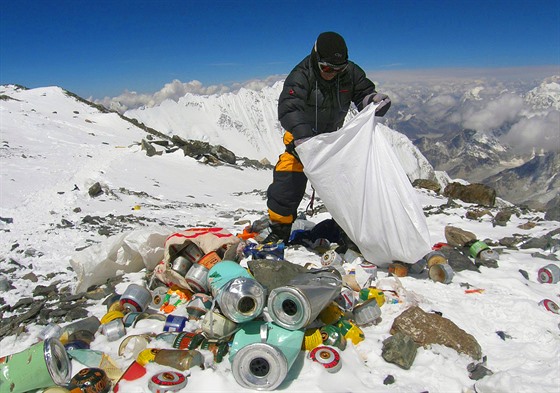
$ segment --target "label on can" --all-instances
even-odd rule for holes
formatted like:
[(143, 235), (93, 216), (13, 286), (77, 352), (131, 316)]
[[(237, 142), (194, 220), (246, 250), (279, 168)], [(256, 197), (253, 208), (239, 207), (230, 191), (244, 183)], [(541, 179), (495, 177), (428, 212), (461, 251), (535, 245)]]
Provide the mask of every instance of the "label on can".
[(70, 381), (71, 390), (78, 387), (82, 393), (108, 393), (111, 389), (111, 383), (104, 370), (99, 368), (86, 368), (79, 371)]
[(177, 391), (183, 389), (187, 384), (187, 380), (186, 376), (178, 372), (174, 371), (165, 371), (154, 375), (151, 377), (148, 385), (151, 392), (156, 393), (161, 393), (171, 391)]
[(477, 241), (471, 245), (469, 249), (469, 251), (472, 257), (475, 258), (478, 256), (481, 251), (489, 248), (489, 246), (485, 243), (481, 241)]
[(560, 279), (560, 267), (553, 264), (549, 264), (539, 269), (538, 274), (538, 281), (541, 283), (547, 283), (552, 284), (557, 283)]
[(330, 373), (334, 373), (340, 370), (342, 365), (341, 360), (340, 354), (335, 348), (324, 346), (318, 346), (311, 351), (309, 355), (310, 359), (320, 364)]
[(560, 307), (553, 301), (549, 299), (543, 299), (540, 303), (539, 301), (539, 305), (542, 305), (547, 310), (556, 314), (560, 314)]
[(205, 267), (210, 270), (216, 264), (221, 261), (221, 259), (218, 254), (214, 251), (211, 252), (203, 256), (197, 263)]

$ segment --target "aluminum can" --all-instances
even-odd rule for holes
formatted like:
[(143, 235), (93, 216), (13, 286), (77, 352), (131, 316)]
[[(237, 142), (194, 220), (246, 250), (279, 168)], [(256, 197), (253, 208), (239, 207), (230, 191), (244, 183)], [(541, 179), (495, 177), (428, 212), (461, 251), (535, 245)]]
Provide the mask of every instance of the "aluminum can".
[(286, 286), (278, 287), (272, 290), (269, 296), (267, 304), (271, 319), (279, 325), (287, 329), (297, 330), (305, 327), (315, 320), (321, 311), (329, 304), (340, 294), (342, 287), (342, 280), (339, 273), (331, 270), (318, 270), (314, 272), (303, 273), (294, 277)]
[(186, 386), (188, 381), (186, 376), (178, 372), (174, 371), (166, 371), (155, 374), (151, 377), (148, 384), (149, 389), (153, 393), (157, 393), (174, 392), (178, 391), (182, 389)]
[(208, 291), (207, 281), (208, 277), (208, 269), (200, 264), (194, 263), (186, 274), (185, 279), (193, 292), (196, 293), (207, 293)]
[(213, 339), (220, 339), (224, 338), (229, 337), (233, 334), (237, 327), (237, 323), (214, 311), (210, 312), (207, 312), (202, 319), (201, 326), (203, 333), (205, 333), (208, 338)]
[(489, 246), (485, 243), (481, 241), (475, 241), (469, 248), (469, 252), (473, 258), (477, 258), (481, 251), (489, 248)]
[(342, 350), (346, 348), (347, 344), (347, 340), (344, 336), (339, 328), (335, 325), (327, 325), (320, 328), (322, 339), (323, 345), (334, 346)]
[(125, 336), (126, 334), (126, 330), (122, 318), (118, 318), (111, 321), (105, 324), (101, 325), (102, 334), (106, 336), (109, 341), (115, 341)]
[(358, 326), (367, 326), (375, 323), (381, 315), (381, 310), (375, 298), (364, 301), (356, 306), (355, 306), (352, 312), (355, 321)]
[(554, 284), (560, 281), (560, 267), (554, 264), (549, 264), (545, 266), (540, 268), (538, 272), (538, 281), (541, 283), (545, 283)]
[(232, 261), (222, 261), (210, 269), (208, 276), (208, 282), (211, 292), (219, 306), (223, 315), (236, 323), (242, 323), (253, 319), (261, 315), (265, 305), (266, 292), (262, 285), (255, 280), (248, 271), (237, 263)]
[(321, 262), (322, 266), (342, 266), (342, 265), (344, 261), (341, 255), (339, 254), (334, 250), (328, 250), (323, 254), (321, 258)]
[(175, 315), (171, 314), (167, 316), (163, 330), (166, 332), (180, 332), (184, 330), (186, 323), (188, 320), (188, 318), (183, 316)]
[(68, 355), (63, 345), (58, 339), (52, 338), (48, 338), (43, 341), (40, 341), (23, 351), (0, 358), (0, 388), (2, 393), (7, 392), (13, 393), (26, 392), (55, 385), (67, 385), (71, 379), (72, 369), (72, 365)]
[(274, 390), (281, 384), (300, 353), (304, 334), (303, 330), (289, 330), (273, 323), (260, 321), (250, 321), (242, 325), (241, 329), (236, 333), (232, 341), (229, 359), (232, 365), (232, 371), (235, 379), (239, 385), (247, 389), (266, 390)]
[(181, 256), (182, 255), (186, 257), (194, 264), (195, 264), (204, 256), (204, 252), (194, 243), (190, 242), (181, 252)]
[(146, 311), (152, 300), (152, 296), (149, 290), (146, 288), (137, 284), (130, 284), (121, 296), (120, 303), (126, 310), (136, 312), (142, 312)]
[(451, 283), (454, 274), (453, 270), (450, 265), (446, 264), (436, 264), (429, 268), (429, 276), (433, 281), (442, 283), (447, 284)]
[(192, 266), (193, 262), (185, 256), (179, 255), (172, 261), (171, 265), (171, 269), (176, 272), (180, 275), (184, 277), (190, 268)]
[(336, 348), (325, 346), (319, 346), (310, 351), (309, 356), (310, 359), (320, 364), (330, 373), (336, 373), (341, 369), (342, 365), (341, 358), (340, 354)]

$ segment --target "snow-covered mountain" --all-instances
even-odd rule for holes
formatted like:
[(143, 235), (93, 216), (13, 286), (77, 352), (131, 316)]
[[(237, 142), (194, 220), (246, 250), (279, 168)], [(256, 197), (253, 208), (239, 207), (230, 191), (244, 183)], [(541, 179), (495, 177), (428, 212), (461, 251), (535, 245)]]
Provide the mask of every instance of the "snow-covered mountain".
[[(204, 96), (188, 94), (176, 101), (168, 100), (159, 105), (126, 111), (125, 116), (136, 119), (142, 123), (169, 136), (177, 135), (185, 139), (202, 140), (214, 145), (221, 145), (232, 151), (237, 155), (257, 159), (267, 158), (273, 165), (284, 148), (282, 141), (283, 130), (277, 118), (277, 109), (278, 99), (282, 86), (282, 82), (277, 82), (271, 87), (266, 87), (259, 91), (242, 89), (235, 93)], [(394, 148), (410, 180), (423, 179), (436, 180), (436, 175), (432, 166), (428, 161), (406, 136), (382, 125), (381, 129), (384, 135)], [(354, 110), (348, 114), (348, 120), (358, 112)]]

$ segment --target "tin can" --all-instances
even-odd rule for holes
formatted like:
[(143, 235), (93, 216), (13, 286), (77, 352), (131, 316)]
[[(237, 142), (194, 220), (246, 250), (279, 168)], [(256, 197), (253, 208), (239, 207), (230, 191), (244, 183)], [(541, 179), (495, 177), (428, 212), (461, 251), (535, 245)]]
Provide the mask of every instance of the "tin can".
[(55, 385), (67, 385), (71, 379), (72, 369), (72, 364), (64, 347), (58, 339), (52, 338), (48, 338), (37, 343), (23, 351), (0, 358), (0, 386), (2, 393), (7, 392), (13, 393), (26, 392)]
[(201, 318), (211, 309), (213, 300), (211, 296), (207, 294), (203, 293), (195, 293), (189, 301), (187, 302), (186, 307), (187, 312), (190, 318), (197, 320)]
[(115, 341), (121, 338), (126, 335), (125, 327), (122, 319), (121, 318), (115, 319), (105, 324), (101, 325), (102, 334), (107, 337), (108, 341)]
[(73, 333), (80, 330), (87, 330), (93, 334), (97, 333), (101, 324), (100, 320), (94, 316), (89, 317), (75, 321), (63, 327), (62, 336), (61, 334), (60, 340), (62, 344), (68, 341), (69, 336)]
[(425, 262), (425, 267), (426, 265), (429, 270), (433, 265), (438, 264), (448, 264), (447, 257), (440, 251), (435, 250), (425, 255), (423, 259)]
[(367, 326), (375, 323), (381, 315), (381, 310), (376, 300), (377, 299), (369, 299), (359, 304), (353, 309), (352, 313), (355, 321), (358, 326)]
[(357, 300), (355, 295), (355, 291), (345, 286), (344, 285), (341, 289), (340, 293), (334, 300), (337, 305), (345, 311), (351, 311), (357, 303)]
[(185, 278), (189, 286), (194, 293), (200, 292), (201, 293), (207, 293), (208, 291), (207, 281), (208, 277), (208, 269), (202, 265), (195, 263), (188, 271)]
[(339, 328), (335, 325), (327, 325), (320, 328), (322, 338), (322, 342), (324, 345), (333, 346), (343, 350), (347, 347), (347, 340), (344, 336)]
[(209, 350), (213, 355), (215, 363), (220, 363), (224, 358), (227, 354), (229, 350), (229, 342), (223, 341), (218, 341), (204, 339), (198, 349), (205, 350)]
[(39, 334), (38, 338), (42, 340), (45, 340), (49, 338), (54, 338), (59, 339), (62, 334), (62, 328), (57, 324), (53, 323), (49, 323), (45, 328), (43, 328)]
[(143, 314), (139, 312), (130, 312), (123, 316), (123, 323), (125, 327), (133, 327), (139, 316)]
[(188, 320), (188, 318), (183, 316), (175, 315), (171, 314), (166, 317), (166, 319), (165, 324), (163, 330), (166, 332), (180, 332), (184, 330), (186, 323)]
[(199, 351), (195, 350), (162, 349), (157, 351), (154, 358), (154, 362), (161, 365), (172, 367), (179, 370), (185, 371), (195, 366), (203, 367), (204, 363), (204, 359), (202, 355)]
[(196, 349), (202, 342), (206, 338), (202, 334), (198, 333), (190, 332), (182, 332), (177, 335), (175, 340), (173, 343), (173, 347), (177, 349)]
[(73, 333), (68, 337), (69, 341), (73, 341), (78, 340), (85, 342), (89, 344), (94, 341), (95, 337), (95, 335), (89, 331), (87, 330), (80, 330)]
[(446, 264), (436, 264), (429, 268), (429, 276), (433, 281), (448, 284), (452, 281), (454, 274), (453, 270), (450, 265)]
[(191, 266), (192, 266), (193, 262), (185, 256), (179, 255), (171, 262), (171, 269), (180, 275), (184, 277)]
[(184, 388), (187, 384), (187, 377), (179, 372), (173, 371), (165, 371), (156, 374), (151, 377), (148, 386), (151, 392), (155, 393), (176, 392)]
[(319, 314), (318, 317), (324, 324), (328, 325), (337, 322), (344, 314), (344, 312), (336, 302), (332, 302), (324, 308)]
[(385, 295), (383, 291), (374, 287), (370, 287), (368, 288), (364, 288), (360, 290), (359, 294), (359, 298), (361, 301), (365, 301), (371, 299), (375, 299), (379, 307), (381, 307), (385, 302)]
[(321, 258), (321, 262), (322, 266), (342, 266), (342, 265), (344, 261), (341, 255), (339, 254), (334, 250), (328, 250), (323, 254)]
[(136, 358), (141, 352), (147, 348), (152, 338), (149, 334), (141, 334), (139, 335), (134, 335), (125, 337), (121, 342), (119, 346), (118, 353), (119, 356), (123, 356), (127, 359)]
[(489, 246), (485, 243), (481, 241), (476, 241), (469, 247), (469, 251), (470, 255), (474, 258), (477, 258), (479, 254), (481, 251), (489, 248)]
[(213, 251), (212, 252), (205, 254), (197, 263), (205, 267), (210, 270), (213, 266), (222, 261), (221, 260), (221, 259), (217, 253), (217, 252)]
[(263, 311), (265, 304), (266, 292), (260, 283), (258, 283), (248, 271), (237, 263), (232, 261), (222, 261), (210, 269), (208, 276), (208, 284), (215, 299), (219, 306), (222, 313), (233, 322), (238, 323), (242, 323), (253, 319), (259, 316)]
[(539, 305), (543, 306), (545, 309), (556, 314), (560, 314), (560, 307), (553, 301), (549, 299), (543, 299), (540, 303), (539, 301)]
[(389, 273), (394, 275), (395, 276), (400, 277), (404, 277), (408, 275), (408, 265), (398, 262), (394, 262), (390, 264), (389, 263), (388, 269)]
[(152, 290), (152, 299), (149, 308), (156, 311), (159, 311), (165, 301), (165, 297), (167, 293), (170, 288), (166, 286), (159, 286)]
[(304, 332), (300, 330), (289, 330), (273, 323), (264, 323), (260, 321), (250, 321), (243, 324), (241, 328), (235, 335), (232, 341), (229, 359), (232, 365), (232, 371), (235, 379), (239, 385), (247, 389), (266, 390), (274, 390), (281, 384), (300, 353)]
[(362, 330), (355, 324), (351, 321), (344, 318), (338, 321), (337, 326), (346, 339), (351, 340), (354, 345), (356, 345), (365, 339), (365, 336)]
[(288, 282), (288, 285), (276, 288), (271, 291), (268, 300), (268, 309), (271, 319), (277, 324), (287, 329), (291, 329), (295, 330), (303, 328), (313, 322), (320, 312), (340, 294), (342, 287), (342, 280), (339, 273), (329, 270), (319, 270), (314, 272), (304, 273), (298, 275)]
[(197, 263), (204, 255), (204, 252), (195, 244), (196, 243), (190, 242), (186, 247), (182, 249), (181, 254), (182, 255), (186, 257), (191, 261), (193, 265)]
[(323, 343), (322, 336), (321, 332), (319, 328), (314, 328), (310, 329), (306, 329), (304, 333), (304, 339), (302, 345), (302, 350), (309, 351), (317, 347)]
[(312, 350), (309, 354), (309, 358), (315, 362), (320, 364), (330, 373), (335, 373), (339, 371), (342, 366), (340, 354), (336, 348), (325, 346), (318, 346)]
[(540, 268), (538, 272), (538, 281), (541, 283), (545, 283), (554, 284), (560, 281), (560, 267), (554, 264), (549, 264), (545, 266)]
[(130, 284), (121, 296), (120, 303), (126, 310), (136, 312), (145, 312), (152, 300), (151, 292), (146, 288), (142, 286), (135, 284)]
[(215, 339), (219, 339), (228, 337), (233, 334), (237, 327), (237, 323), (214, 311), (206, 313), (202, 319), (201, 328), (208, 338)]
[(492, 260), (497, 261), (501, 255), (496, 251), (492, 249), (488, 248), (479, 252), (478, 257), (475, 259), (479, 260), (488, 261)]
[(99, 368), (84, 368), (77, 373), (71, 380), (69, 385), (71, 392), (78, 388), (80, 392), (87, 393), (108, 393), (111, 389), (112, 385), (110, 380), (104, 370)]

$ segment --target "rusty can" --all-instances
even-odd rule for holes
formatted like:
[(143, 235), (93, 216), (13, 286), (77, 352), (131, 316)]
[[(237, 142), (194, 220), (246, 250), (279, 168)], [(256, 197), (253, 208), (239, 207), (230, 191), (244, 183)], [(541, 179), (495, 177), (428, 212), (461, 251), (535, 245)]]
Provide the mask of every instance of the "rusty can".
[(541, 283), (545, 283), (554, 284), (560, 281), (560, 267), (554, 264), (549, 264), (545, 266), (540, 268), (538, 272), (538, 281)]
[(388, 270), (390, 274), (392, 274), (395, 276), (400, 277), (404, 277), (408, 275), (408, 265), (404, 263), (398, 262), (394, 262), (390, 264), (389, 265)]

